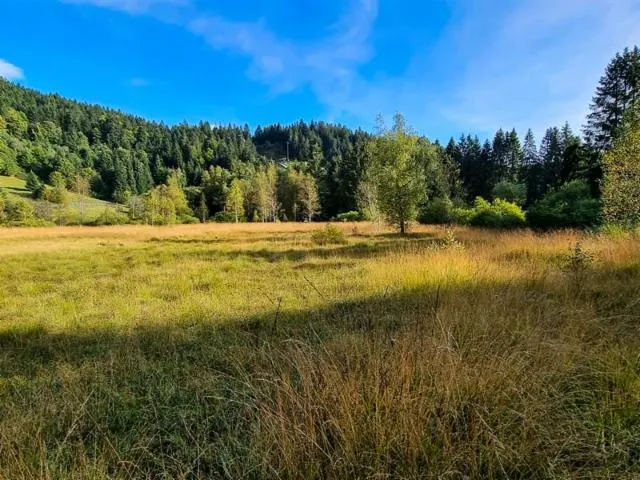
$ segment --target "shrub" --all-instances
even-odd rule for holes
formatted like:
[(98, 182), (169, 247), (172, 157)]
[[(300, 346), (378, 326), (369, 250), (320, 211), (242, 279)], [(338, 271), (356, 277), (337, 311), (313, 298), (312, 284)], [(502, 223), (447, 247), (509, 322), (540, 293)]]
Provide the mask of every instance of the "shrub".
[(583, 228), (596, 226), (601, 223), (601, 202), (591, 196), (590, 189), (586, 182), (576, 180), (563, 185), (557, 189), (548, 193), (528, 210), (528, 219), (531, 225), (540, 228), (551, 228), (574, 227)]
[(478, 196), (475, 201), (474, 205), (469, 214), (468, 222), (470, 225), (494, 228), (511, 228), (524, 226), (526, 222), (525, 214), (519, 206), (501, 199), (496, 199), (491, 203)]
[(214, 215), (213, 220), (218, 223), (234, 223), (235, 221), (235, 217), (234, 213), (226, 211), (220, 211)]
[(453, 229), (447, 228), (443, 242), (443, 247), (458, 250), (464, 249), (464, 245), (458, 240)]
[(451, 221), (456, 224), (463, 225), (467, 225), (470, 223), (470, 219), (472, 214), (472, 209), (464, 208), (462, 207), (452, 208), (451, 215)]
[(7, 222), (20, 224), (26, 222), (33, 220), (34, 216), (34, 209), (31, 203), (22, 199), (18, 199), (12, 200), (10, 199), (6, 201), (5, 208)]
[(199, 219), (193, 216), (187, 215), (183, 215), (178, 218), (178, 223), (183, 224), (200, 224), (201, 222)]
[(581, 292), (588, 275), (589, 270), (594, 262), (594, 256), (583, 248), (580, 242), (577, 242), (575, 246), (571, 249), (570, 254), (565, 257), (563, 269), (571, 280), (571, 284), (575, 293)]
[(451, 223), (455, 217), (453, 211), (454, 209), (453, 204), (449, 198), (435, 198), (427, 203), (421, 210), (419, 218), (420, 223), (427, 224), (444, 224)]
[(338, 221), (345, 222), (354, 222), (359, 221), (363, 218), (362, 217), (361, 213), (356, 211), (351, 211), (347, 212), (338, 214), (336, 218)]
[(622, 226), (618, 224), (606, 224), (600, 229), (600, 233), (610, 237), (617, 238), (624, 238), (628, 236), (630, 232), (629, 229)]
[(4, 224), (7, 220), (6, 206), (7, 202), (7, 195), (3, 189), (0, 189), (0, 224)]
[(322, 229), (314, 231), (311, 238), (313, 242), (319, 245), (341, 244), (345, 244), (347, 241), (344, 232), (340, 229), (334, 225), (328, 224)]
[(106, 207), (104, 211), (92, 222), (93, 225), (98, 226), (118, 225), (122, 225), (128, 223), (128, 216), (119, 212), (114, 209), (110, 207)]

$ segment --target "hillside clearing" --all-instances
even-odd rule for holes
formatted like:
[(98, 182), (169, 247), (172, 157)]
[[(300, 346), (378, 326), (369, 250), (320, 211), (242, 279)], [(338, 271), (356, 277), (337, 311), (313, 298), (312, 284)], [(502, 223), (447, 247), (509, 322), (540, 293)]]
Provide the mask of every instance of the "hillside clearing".
[[(68, 191), (69, 201), (66, 206), (69, 211), (67, 215), (66, 223), (72, 222), (78, 224), (81, 212), (83, 212), (85, 224), (91, 222), (103, 214), (106, 208), (118, 208), (117, 204), (90, 197), (79, 195)], [(42, 201), (37, 201), (32, 198), (29, 191), (26, 187), (26, 182), (20, 178), (8, 176), (0, 176), (0, 189), (4, 189), (10, 196), (19, 197), (35, 204), (48, 204), (48, 209), (54, 212), (59, 208), (57, 205)]]

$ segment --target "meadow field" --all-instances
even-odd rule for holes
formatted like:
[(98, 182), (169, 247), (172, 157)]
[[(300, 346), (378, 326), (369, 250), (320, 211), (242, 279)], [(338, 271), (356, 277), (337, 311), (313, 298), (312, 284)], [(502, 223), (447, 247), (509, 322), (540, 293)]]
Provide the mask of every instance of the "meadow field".
[(568, 231), (544, 234), (529, 231), (503, 232), (466, 228), (416, 227), (405, 238), (365, 223), (337, 225), (345, 232), (345, 242), (319, 246), (311, 237), (323, 224), (263, 224), (0, 229), (0, 479), (43, 478), (314, 479), (381, 478), (640, 478), (640, 239), (631, 235), (612, 237)]
[[(81, 220), (85, 223), (93, 222), (104, 213), (107, 208), (115, 210), (123, 209), (123, 206), (88, 196), (83, 196), (71, 192), (67, 192), (68, 201), (65, 207), (64, 222), (79, 225)], [(4, 176), (0, 175), (0, 189), (4, 190), (10, 198), (19, 198), (30, 202), (37, 212), (46, 219), (55, 223), (59, 222), (59, 215), (58, 210), (61, 206), (40, 200), (34, 200), (31, 195), (31, 192), (27, 189), (25, 180), (12, 176)]]

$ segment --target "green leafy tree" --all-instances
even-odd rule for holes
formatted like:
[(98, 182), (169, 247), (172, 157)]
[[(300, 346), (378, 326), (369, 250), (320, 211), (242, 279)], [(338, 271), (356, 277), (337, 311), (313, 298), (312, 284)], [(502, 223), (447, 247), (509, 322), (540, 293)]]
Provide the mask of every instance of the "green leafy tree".
[(215, 166), (204, 172), (202, 176), (202, 188), (205, 195), (209, 212), (214, 215), (219, 212), (224, 211), (228, 186), (231, 178), (231, 175), (229, 171), (219, 166)]
[(379, 229), (382, 216), (378, 201), (377, 185), (372, 176), (372, 172), (366, 171), (362, 178), (362, 179), (358, 188), (358, 204), (364, 218), (374, 223)]
[(604, 174), (602, 192), (604, 218), (608, 223), (634, 227), (640, 223), (640, 123), (633, 122), (614, 144), (613, 148), (604, 156), (603, 163)]
[(527, 195), (526, 185), (521, 183), (516, 183), (508, 181), (500, 181), (493, 189), (493, 197), (502, 199), (515, 204), (522, 207), (525, 204)]
[(270, 164), (260, 169), (259, 169), (254, 178), (252, 184), (251, 192), (252, 202), (255, 207), (255, 211), (259, 219), (264, 222), (276, 220), (279, 208), (278, 194), (278, 177), (277, 168), (274, 164)]
[(226, 194), (226, 210), (233, 214), (235, 223), (238, 223), (240, 218), (244, 215), (244, 196), (241, 181), (237, 179), (233, 179)]
[(168, 185), (160, 185), (149, 192), (146, 197), (145, 206), (145, 212), (144, 219), (146, 223), (153, 225), (168, 225), (176, 223), (176, 209)]
[(0, 175), (7, 175), (11, 176), (16, 174), (19, 170), (17, 163), (17, 157), (15, 147), (10, 144), (12, 139), (4, 134), (0, 134)]
[(13, 223), (20, 224), (33, 220), (34, 216), (34, 208), (31, 202), (20, 198), (9, 200), (6, 205), (6, 212), (8, 220)]
[(300, 177), (299, 199), (301, 210), (307, 221), (311, 222), (314, 216), (318, 213), (320, 206), (318, 187), (316, 181), (312, 175), (308, 173), (301, 173)]
[(588, 184), (581, 180), (574, 180), (559, 187), (547, 193), (528, 210), (527, 217), (530, 224), (535, 227), (545, 228), (594, 227), (600, 223), (601, 213), (601, 204), (600, 200), (592, 196)]
[(79, 221), (81, 225), (84, 223), (85, 207), (86, 198), (90, 196), (90, 172), (85, 171), (76, 174), (73, 179), (72, 184), (72, 191), (77, 195), (78, 199), (80, 218), (79, 216)]
[(145, 198), (140, 195), (133, 195), (129, 197), (127, 204), (127, 212), (130, 220), (134, 222), (138, 221), (143, 217), (145, 210)]
[(24, 113), (13, 108), (8, 108), (4, 114), (4, 119), (5, 117), (7, 131), (13, 136), (17, 138), (25, 138), (26, 136), (29, 125), (28, 119)]
[(174, 206), (176, 215), (179, 217), (192, 216), (193, 212), (189, 206), (180, 178), (179, 172), (175, 171), (168, 177), (166, 192), (170, 198)]
[(372, 160), (371, 171), (373, 181), (375, 182), (379, 205), (382, 213), (390, 223), (398, 227), (401, 234), (405, 234), (409, 222), (415, 220), (418, 212), (418, 205), (425, 200), (425, 185), (423, 156), (417, 136), (411, 132), (401, 114), (396, 114), (392, 128), (387, 130), (381, 123), (378, 135), (371, 141), (371, 156)]
[(52, 187), (48, 193), (46, 200), (56, 204), (63, 205), (67, 203), (69, 199), (68, 194), (66, 187), (66, 181), (64, 177), (60, 172), (55, 171), (50, 174), (50, 182), (51, 187)]

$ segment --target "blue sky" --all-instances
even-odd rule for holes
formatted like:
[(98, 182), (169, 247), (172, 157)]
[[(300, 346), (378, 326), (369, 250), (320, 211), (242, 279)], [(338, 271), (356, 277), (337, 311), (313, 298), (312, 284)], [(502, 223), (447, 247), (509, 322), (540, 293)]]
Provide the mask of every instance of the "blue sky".
[(344, 123), (352, 127), (371, 128), (378, 113), (388, 117), (399, 110), (420, 133), (443, 140), (463, 132), (489, 136), (499, 127), (524, 131), (531, 126), (538, 137), (546, 127), (567, 121), (579, 130), (600, 74), (615, 52), (640, 42), (640, 0), (164, 0), (2, 0), (0, 23), (0, 75), (36, 89), (115, 108), (167, 123), (196, 122), (265, 124), (319, 119)]

